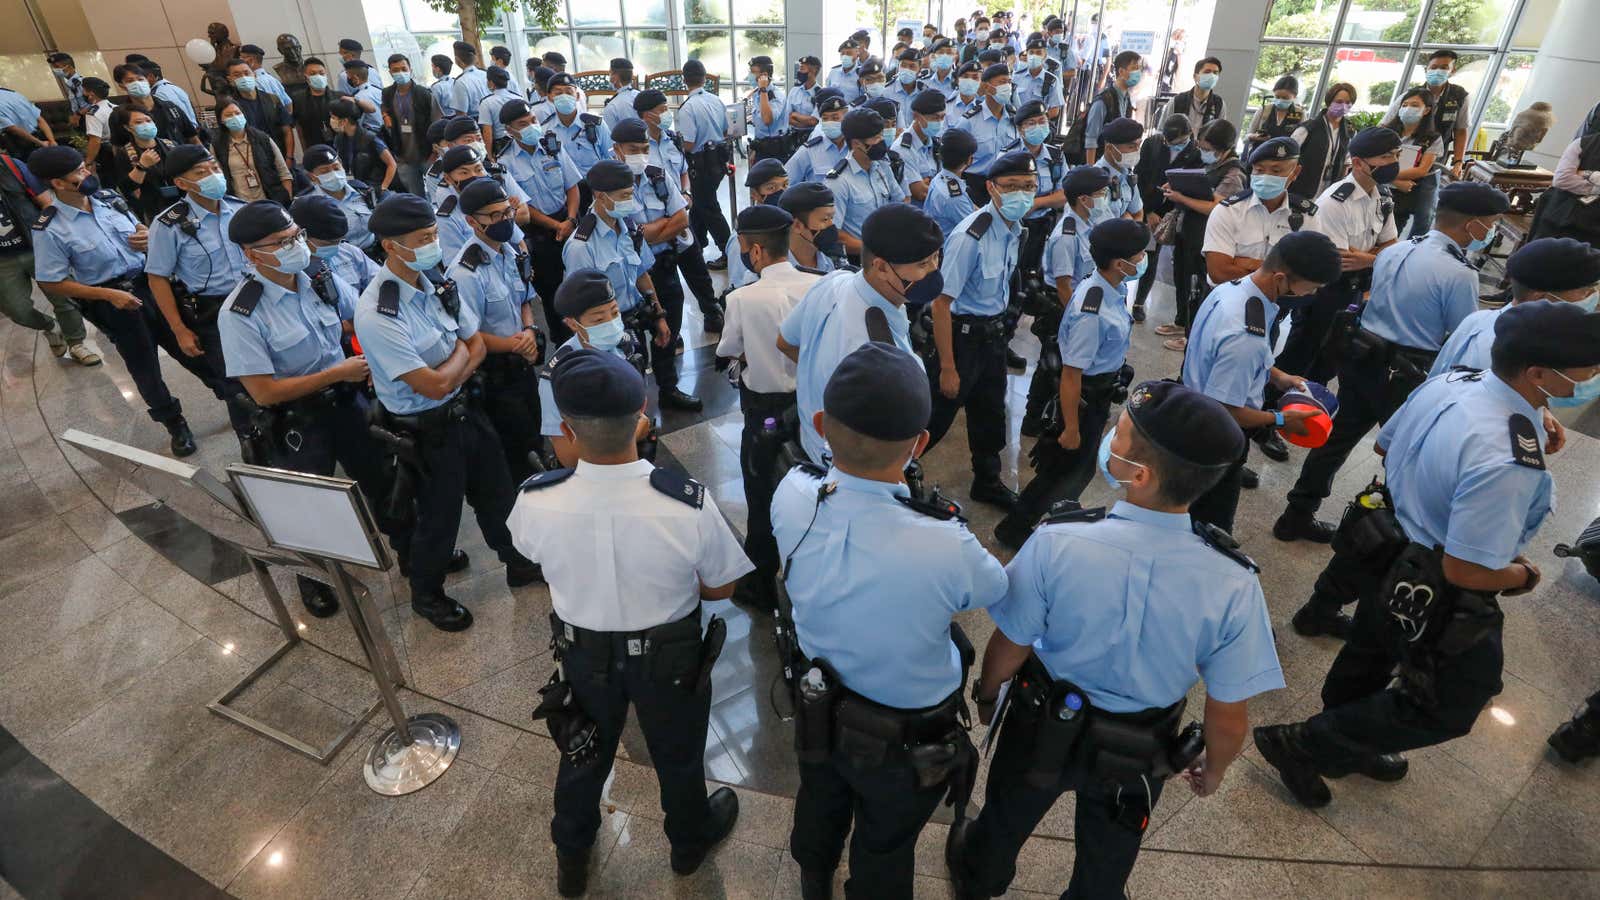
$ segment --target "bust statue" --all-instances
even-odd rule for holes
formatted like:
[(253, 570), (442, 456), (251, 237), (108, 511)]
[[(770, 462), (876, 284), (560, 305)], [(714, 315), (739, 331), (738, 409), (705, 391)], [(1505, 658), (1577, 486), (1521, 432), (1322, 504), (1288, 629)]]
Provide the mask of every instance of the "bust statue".
[(301, 44), (298, 38), (292, 34), (284, 33), (277, 37), (276, 46), (284, 60), (273, 67), (280, 82), (287, 86), (291, 84), (305, 84), (305, 79), (302, 69), (304, 57)]
[(232, 41), (227, 25), (214, 21), (207, 26), (207, 37), (214, 49), (216, 54), (211, 63), (202, 67), (201, 90), (216, 99), (232, 92), (227, 77), (227, 66), (229, 61), (238, 57), (240, 46)]

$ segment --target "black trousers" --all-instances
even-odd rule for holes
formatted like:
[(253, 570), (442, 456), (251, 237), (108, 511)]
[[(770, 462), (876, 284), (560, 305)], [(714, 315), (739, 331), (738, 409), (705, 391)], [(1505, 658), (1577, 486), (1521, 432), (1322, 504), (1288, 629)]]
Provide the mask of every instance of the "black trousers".
[(703, 255), (703, 250), (697, 243), (677, 252), (677, 267), (703, 314), (713, 309), (721, 310), (723, 304), (719, 300)]
[(771, 500), (781, 473), (776, 472), (780, 443), (765, 432), (765, 421), (771, 417), (781, 425), (786, 411), (796, 405), (795, 393), (759, 393), (740, 385), (740, 403), (744, 419), (740, 451), (741, 472), (748, 513), (744, 549), (747, 556), (756, 567), (750, 577), (764, 589), (771, 585), (778, 571), (779, 559), (770, 519)]
[(1308, 453), (1295, 484), (1288, 494), (1288, 507), (1302, 513), (1313, 514), (1330, 494), (1335, 476), (1357, 444), (1375, 426), (1385, 422), (1404, 402), (1418, 382), (1391, 375), (1387, 368), (1368, 362), (1348, 362), (1340, 369), (1337, 394), (1339, 406), (1328, 441)]
[(1279, 370), (1325, 384), (1335, 375), (1337, 368), (1326, 346), (1337, 313), (1360, 300), (1360, 291), (1342, 286), (1337, 282), (1320, 288), (1311, 303), (1293, 314), (1289, 333), (1274, 363)]
[(1244, 454), (1225, 471), (1220, 481), (1190, 505), (1190, 514), (1192, 519), (1214, 525), (1231, 534), (1242, 488), (1243, 471), (1248, 454), (1248, 440)]
[(1110, 415), (1109, 399), (1089, 399), (1086, 404), (1080, 404), (1078, 419), (1079, 446), (1072, 450), (1063, 449), (1052, 436), (1041, 436), (1035, 448), (1036, 472), (1033, 478), (1020, 492), (1018, 503), (1009, 515), (1030, 527), (1056, 502), (1066, 499), (1077, 499), (1095, 475), (1097, 450)]
[[(161, 374), (155, 332), (159, 328), (171, 339), (171, 333), (146, 291), (134, 293), (145, 303), (140, 310), (121, 310), (107, 302), (95, 300), (78, 300), (83, 317), (97, 327), (110, 341), (124, 361), (150, 417), (163, 426), (182, 417), (181, 402), (172, 395)], [(175, 358), (181, 362), (185, 359), (180, 350)]]
[(676, 674), (653, 664), (655, 656), (628, 656), (628, 635), (618, 632), (604, 652), (573, 646), (561, 661), (578, 706), (597, 723), (598, 759), (579, 769), (562, 756), (556, 778), (551, 837), (561, 853), (577, 853), (593, 846), (600, 823), (599, 807), (604, 784), (610, 772), (631, 703), (657, 776), (666, 834), (673, 848), (687, 851), (703, 846), (709, 813), (703, 761), (712, 691), (695, 692), (671, 683)]
[(697, 155), (697, 159), (689, 174), (691, 190), (690, 225), (698, 247), (705, 247), (709, 239), (718, 248), (725, 247), (731, 235), (731, 230), (724, 216), (720, 203), (720, 189), (727, 174), (725, 165), (721, 161), (720, 151), (707, 151)]
[[(227, 299), (225, 295), (196, 295), (193, 308), (179, 303), (180, 316), (188, 328), (196, 334), (201, 345), (203, 362), (213, 379), (208, 385), (216, 396), (226, 403), (231, 425), (237, 435), (248, 434), (251, 429), (247, 407), (238, 400), (247, 393), (237, 379), (226, 377), (226, 365), (217, 320), (222, 304)], [(179, 348), (178, 356), (184, 355)]]
[(554, 305), (555, 292), (564, 278), (565, 270), (562, 255), (562, 243), (555, 240), (553, 233), (532, 225), (525, 227), (526, 242), (532, 268), (532, 284), (540, 299), (545, 315), (550, 348), (558, 347), (572, 336), (572, 332), (556, 312)]
[(982, 320), (957, 317), (953, 323), (952, 344), (955, 367), (961, 381), (955, 398), (947, 398), (939, 389), (939, 363), (928, 366), (933, 403), (928, 429), (930, 433), (929, 451), (941, 440), (951, 425), (958, 410), (965, 408), (968, 440), (975, 480), (998, 479), (1001, 469), (999, 454), (1006, 444), (1005, 397), (1007, 381), (1006, 342)]
[(684, 299), (683, 286), (677, 275), (678, 252), (670, 250), (658, 254), (650, 272), (655, 291), (664, 313), (669, 328), (671, 339), (665, 348), (654, 346), (654, 333), (648, 335), (652, 366), (656, 383), (661, 390), (669, 390), (677, 387), (678, 381), (676, 342), (682, 331)]
[(918, 837), (945, 794), (945, 786), (919, 790), (909, 761), (863, 768), (836, 750), (825, 764), (800, 764), (801, 784), (796, 796), (790, 847), (791, 855), (804, 870), (831, 872), (839, 865), (847, 834), (850, 838), (849, 877), (845, 885), (846, 897), (891, 900), (909, 900), (914, 896), (915, 850)]
[(1070, 882), (1061, 897), (1098, 899), (1124, 896), (1124, 886), (1136, 860), (1144, 832), (1119, 821), (1118, 811), (1127, 803), (1145, 809), (1146, 816), (1159, 800), (1163, 783), (1155, 779), (1136, 779), (1125, 783), (1111, 782), (1076, 768), (1064, 769), (1058, 782), (1047, 788), (1037, 788), (1024, 779), (1032, 749), (1016, 718), (1007, 717), (989, 771), (983, 810), (970, 827), (962, 863), (967, 881), (981, 894), (994, 897), (1004, 893), (1015, 875), (1019, 850), (1063, 792), (1076, 791), (1075, 830), (1076, 853)]
[(461, 520), (463, 499), (471, 505), (484, 539), (504, 563), (523, 559), (513, 546), (506, 522), (515, 500), (515, 485), (511, 482), (495, 431), (483, 413), (469, 404), (463, 418), (451, 420), (424, 431), (416, 440), (425, 473), (418, 483), (409, 580), (414, 602), (423, 602), (442, 594), (446, 566), (454, 550)]
[(528, 455), (538, 452), (543, 446), (537, 365), (524, 362), (520, 357), (510, 359), (511, 354), (496, 354), (484, 363), (484, 410), (499, 439), (512, 484), (519, 485), (535, 472)]
[(1181, 238), (1174, 248), (1173, 266), (1174, 270), (1175, 300), (1174, 324), (1187, 328), (1193, 320), (1199, 307), (1209, 292), (1207, 288), (1205, 262), (1198, 243), (1191, 243)]

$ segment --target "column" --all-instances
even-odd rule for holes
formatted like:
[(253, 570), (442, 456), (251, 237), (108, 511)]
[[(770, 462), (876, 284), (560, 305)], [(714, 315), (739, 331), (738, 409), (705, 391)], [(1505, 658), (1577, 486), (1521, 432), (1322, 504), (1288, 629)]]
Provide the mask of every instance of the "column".
[(815, 0), (785, 0), (786, 40), (786, 56), (791, 72), (786, 78), (792, 81), (793, 64), (800, 56), (813, 55), (822, 60), (824, 74), (829, 64), (829, 55), (823, 52), (824, 42), (824, 4)]
[(1241, 121), (1248, 100), (1250, 85), (1260, 48), (1260, 38), (1271, 0), (1225, 0), (1216, 4), (1206, 45), (1208, 55), (1217, 57), (1222, 62), (1222, 73), (1215, 91), (1226, 100), (1229, 111), (1236, 111), (1234, 121), (1243, 133), (1246, 122)]
[(1600, 4), (1592, 0), (1564, 0), (1553, 17), (1516, 111), (1520, 112), (1533, 102), (1541, 100), (1552, 104), (1556, 124), (1536, 150), (1525, 155), (1525, 161), (1553, 169), (1562, 152), (1569, 144), (1584, 118), (1600, 98), (1593, 87), (1600, 82), (1600, 44), (1593, 39), (1600, 31)]

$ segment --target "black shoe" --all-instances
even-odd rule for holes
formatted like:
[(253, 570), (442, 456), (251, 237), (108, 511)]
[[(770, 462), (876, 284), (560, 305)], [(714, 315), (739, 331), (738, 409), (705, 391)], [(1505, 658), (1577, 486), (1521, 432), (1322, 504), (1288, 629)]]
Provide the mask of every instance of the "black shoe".
[(472, 625), (473, 617), (471, 611), (441, 592), (434, 598), (422, 601), (413, 598), (412, 608), (415, 613), (428, 621), (441, 631), (454, 632), (464, 631)]
[(969, 490), (969, 495), (973, 501), (985, 503), (1009, 510), (1016, 505), (1018, 498), (1017, 492), (1013, 490), (997, 478), (974, 481)]
[(719, 309), (714, 309), (703, 313), (703, 331), (709, 334), (719, 334), (724, 330), (725, 324), (725, 318), (723, 312)]
[(1341, 640), (1348, 640), (1353, 626), (1352, 619), (1336, 606), (1327, 605), (1311, 600), (1302, 606), (1293, 617), (1291, 623), (1295, 632), (1305, 637), (1331, 636)]
[(336, 615), (340, 607), (337, 597), (329, 585), (302, 575), (296, 575), (301, 599), (308, 613), (317, 618), (327, 618)]
[(1289, 507), (1275, 521), (1272, 531), (1273, 536), (1280, 541), (1305, 540), (1322, 544), (1330, 544), (1336, 527), (1316, 518), (1313, 514)]
[(563, 897), (577, 897), (583, 895), (587, 890), (588, 867), (590, 859), (590, 851), (586, 849), (576, 853), (564, 853), (558, 850), (556, 855), (558, 868), (558, 893)]
[(691, 875), (698, 869), (713, 846), (727, 837), (737, 820), (739, 809), (738, 797), (730, 787), (720, 787), (707, 798), (709, 810), (705, 839), (693, 849), (680, 850), (674, 846), (671, 853), (671, 867), (676, 874), (683, 876)]
[(1266, 432), (1265, 437), (1258, 437), (1256, 442), (1263, 455), (1273, 460), (1281, 462), (1289, 459), (1289, 452), (1286, 444), (1276, 430)]
[(1249, 467), (1243, 467), (1241, 471), (1241, 487), (1245, 489), (1255, 489), (1259, 487), (1260, 483), (1260, 478), (1258, 473), (1253, 469)]
[(1320, 808), (1331, 802), (1331, 791), (1315, 768), (1293, 747), (1289, 729), (1296, 726), (1275, 725), (1254, 728), (1255, 745), (1265, 760), (1276, 769), (1283, 783), (1298, 802), (1309, 808)]
[(1405, 778), (1408, 772), (1408, 761), (1401, 754), (1384, 754), (1366, 758), (1349, 767), (1342, 767), (1322, 771), (1323, 776), (1331, 778), (1342, 778), (1350, 774), (1359, 774), (1371, 779), (1388, 783), (1397, 782)]
[(1043, 426), (1041, 413), (1025, 412), (1020, 425), (1020, 435), (1024, 437), (1039, 437), (1042, 433)]
[(1013, 513), (1003, 517), (994, 529), (994, 536), (999, 543), (1013, 550), (1019, 550), (1032, 533), (1032, 528), (1018, 518)]
[(506, 564), (506, 583), (510, 589), (544, 581), (542, 567), (537, 563), (525, 560), (521, 560)]
[(703, 401), (696, 396), (688, 394), (676, 388), (664, 389), (660, 391), (659, 402), (661, 407), (696, 412), (703, 410)]
[(729, 263), (725, 255), (714, 260), (708, 261), (705, 264), (707, 269), (713, 271), (726, 271)]
[(1578, 764), (1587, 757), (1600, 755), (1600, 715), (1591, 708), (1586, 707), (1586, 711), (1564, 723), (1548, 737), (1547, 742), (1563, 760), (1571, 764)]
[(1025, 370), (1027, 365), (1026, 360), (1018, 354), (1007, 347), (1006, 356), (1007, 368), (1019, 370)]
[(960, 900), (977, 900), (988, 895), (977, 890), (968, 882), (965, 860), (967, 841), (972, 823), (970, 819), (962, 818), (951, 826), (947, 838), (945, 848), (945, 860), (952, 887), (952, 893)]
[(802, 900), (832, 900), (833, 871), (813, 870), (802, 869), (801, 876), (801, 894)]
[[(464, 570), (469, 567), (470, 560), (467, 554), (459, 548), (452, 551), (445, 568), (445, 574), (453, 574)], [(408, 577), (410, 573), (410, 562), (408, 557), (400, 557), (399, 562), (399, 572), (404, 577)]]
[(193, 434), (186, 420), (180, 416), (164, 424), (170, 436), (170, 448), (173, 455), (180, 458), (189, 456), (197, 452), (197, 445)]
[(1133, 305), (1131, 314), (1133, 323), (1143, 323), (1146, 319), (1145, 303), (1141, 302), (1137, 302)]

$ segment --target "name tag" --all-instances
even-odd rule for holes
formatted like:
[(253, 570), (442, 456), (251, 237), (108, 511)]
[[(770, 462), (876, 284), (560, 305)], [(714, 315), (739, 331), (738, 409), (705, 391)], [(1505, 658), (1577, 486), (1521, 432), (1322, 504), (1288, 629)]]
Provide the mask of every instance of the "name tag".
[(399, 125), (399, 132), (402, 134), (408, 134), (412, 133), (412, 128), (411, 123), (402, 121)]

